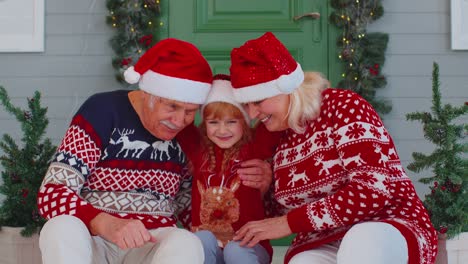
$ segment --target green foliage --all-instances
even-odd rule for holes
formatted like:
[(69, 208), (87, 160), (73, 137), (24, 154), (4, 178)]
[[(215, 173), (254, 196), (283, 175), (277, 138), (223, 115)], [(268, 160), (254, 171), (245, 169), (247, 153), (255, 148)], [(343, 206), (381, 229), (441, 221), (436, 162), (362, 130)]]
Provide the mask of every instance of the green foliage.
[(123, 82), (123, 73), (130, 65), (135, 64), (143, 53), (157, 41), (153, 34), (161, 24), (159, 20), (160, 9), (159, 0), (107, 0), (107, 7), (110, 12), (106, 19), (107, 24), (116, 29), (116, 35), (110, 41), (111, 46), (115, 53), (112, 63), (113, 67), (117, 70), (116, 78), (119, 82)]
[(385, 53), (388, 41), (388, 34), (380, 33), (367, 33), (367, 25), (381, 17), (383, 14), (383, 8), (380, 0), (362, 1), (338, 0), (331, 0), (331, 5), (335, 9), (330, 16), (330, 21), (344, 32), (336, 42), (339, 49), (339, 57), (342, 61), (344, 66), (343, 79), (339, 82), (338, 87), (353, 90), (359, 94), (373, 105), (378, 113), (385, 114), (391, 111), (391, 103), (385, 100), (375, 98), (376, 89), (386, 86), (386, 79), (381, 73), (381, 68), (385, 61)]
[(46, 131), (48, 120), (46, 116), (47, 108), (41, 107), (40, 97), (40, 93), (36, 91), (33, 97), (28, 100), (28, 110), (22, 110), (21, 108), (13, 106), (5, 88), (0, 85), (0, 101), (8, 113), (12, 114), (21, 125), (21, 129), (23, 133), (21, 140), (21, 146), (17, 144), (12, 136), (5, 133), (0, 141), (0, 148), (4, 153), (0, 158), (0, 162), (3, 168), (1, 174), (3, 183), (0, 187), (0, 193), (6, 196), (0, 207), (0, 226), (24, 227), (21, 234), (25, 236), (30, 236), (39, 230), (46, 221), (39, 216), (36, 201), (39, 188), (48, 167), (48, 163), (56, 150), (49, 139), (42, 139)]
[(424, 137), (436, 145), (436, 149), (429, 155), (417, 152), (413, 153), (414, 162), (408, 165), (408, 169), (415, 172), (418, 172), (424, 169), (432, 169), (433, 175), (429, 177), (423, 178), (419, 181), (430, 185), (431, 192), (425, 198), (424, 203), (430, 215), (432, 223), (439, 232), (443, 233), (447, 232), (449, 238), (459, 233), (468, 231), (468, 192), (467, 188), (468, 172), (468, 161), (467, 157), (468, 149), (468, 142), (464, 138), (468, 133), (468, 124), (456, 124), (452, 121), (468, 114), (468, 105), (466, 104), (459, 107), (454, 107), (448, 104), (442, 106), (441, 99), (438, 63), (433, 64), (432, 82), (433, 104), (431, 108), (432, 112), (417, 112), (406, 114), (407, 120), (419, 120), (423, 125)]

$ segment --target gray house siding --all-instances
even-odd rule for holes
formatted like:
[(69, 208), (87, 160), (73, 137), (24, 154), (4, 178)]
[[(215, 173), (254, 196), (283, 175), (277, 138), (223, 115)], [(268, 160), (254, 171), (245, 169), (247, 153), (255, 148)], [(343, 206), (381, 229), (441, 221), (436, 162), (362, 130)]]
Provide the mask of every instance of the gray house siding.
[[(52, 138), (57, 145), (65, 131), (72, 116), (84, 100), (93, 93), (126, 88), (115, 81), (114, 72), (110, 65), (112, 54), (108, 41), (113, 31), (104, 23), (107, 12), (105, 1), (89, 0), (72, 1), (68, 0), (46, 0), (45, 53), (0, 53), (0, 84), (7, 88), (15, 103), (24, 103), (25, 97), (30, 96), (35, 89), (42, 92), (44, 104), (49, 108), (50, 125), (47, 136)], [(428, 110), (431, 104), (431, 74), (433, 61), (439, 62), (444, 102), (460, 105), (468, 100), (468, 51), (451, 51), (450, 46), (450, 1), (432, 0), (383, 0), (385, 15), (369, 27), (368, 31), (379, 31), (388, 33), (390, 37), (386, 60), (383, 70), (389, 84), (378, 92), (378, 96), (391, 100), (393, 105), (393, 111), (384, 117), (385, 124), (396, 143), (397, 149), (405, 167), (411, 160), (411, 153), (416, 150), (423, 152), (432, 150), (433, 146), (423, 138), (421, 126), (414, 122), (406, 122), (405, 113), (415, 111)], [(19, 125), (0, 109), (1, 134), (6, 133), (19, 134)], [(416, 174), (408, 171), (421, 197), (429, 189), (416, 181), (422, 176), (430, 172)]]
[[(43, 99), (43, 105), (48, 106), (48, 114), (50, 121), (47, 135), (57, 144), (63, 136), (73, 115), (85, 99), (93, 93), (126, 88), (115, 81), (113, 69), (110, 65), (112, 57), (112, 50), (108, 43), (113, 31), (105, 24), (105, 18), (108, 12), (105, 6), (105, 1), (87, 0), (74, 1), (66, 0), (47, 0), (45, 10), (45, 52), (39, 53), (0, 53), (0, 84), (7, 89), (15, 104), (25, 106), (25, 98), (31, 96), (35, 90), (41, 91)], [(1, 134), (6, 133), (16, 134), (20, 132), (18, 123), (1, 108), (0, 112)]]
[[(419, 123), (406, 121), (405, 115), (410, 112), (419, 111), (430, 111), (432, 87), (431, 75), (433, 61), (439, 62), (440, 72), (441, 91), (443, 98), (443, 103), (450, 103), (458, 106), (468, 101), (468, 50), (462, 51), (451, 50), (450, 11), (450, 1), (432, 0), (388, 0), (383, 2), (385, 12), (384, 16), (369, 27), (368, 31), (380, 31), (388, 33), (390, 38), (383, 70), (389, 84), (377, 94), (392, 101), (393, 109), (389, 114), (384, 116), (384, 122), (394, 140), (402, 162), (405, 167), (412, 161), (411, 153), (415, 151), (428, 152), (433, 150), (434, 146), (423, 137), (422, 127)], [(406, 170), (413, 181), (420, 196), (428, 192), (428, 187), (418, 182), (421, 177), (431, 175), (430, 171), (421, 172), (417, 174)], [(458, 122), (468, 122), (467, 118)]]

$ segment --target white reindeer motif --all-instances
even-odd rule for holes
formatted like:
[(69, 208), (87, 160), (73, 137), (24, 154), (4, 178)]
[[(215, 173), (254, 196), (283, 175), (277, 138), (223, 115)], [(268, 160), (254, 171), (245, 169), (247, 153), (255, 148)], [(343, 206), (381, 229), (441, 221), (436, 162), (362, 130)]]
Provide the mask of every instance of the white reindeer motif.
[[(169, 151), (169, 146), (173, 147), (171, 140), (167, 140), (169, 141), (154, 141), (156, 142), (152, 143), (153, 151), (151, 155), (151, 159), (162, 159), (163, 153), (168, 159), (170, 158)], [(158, 156), (158, 152), (160, 153), (159, 158)]]
[(297, 169), (295, 168), (297, 167), (293, 167), (290, 169), (289, 176), (292, 179), (288, 182), (287, 186), (295, 187), (295, 183), (300, 180), (302, 180), (304, 184), (307, 184), (309, 180), (309, 179), (306, 174), (305, 171), (301, 173), (295, 173)]
[(390, 159), (391, 155), (396, 156), (397, 156), (395, 149), (396, 148), (390, 148), (389, 151), (388, 156)]
[(375, 148), (374, 152), (380, 154), (381, 156), (378, 162), (380, 165), (382, 162), (382, 166), (383, 164), (385, 167), (389, 159), (388, 156), (383, 153), (382, 152), (382, 147), (377, 144), (373, 144), (373, 145)]
[(322, 165), (322, 169), (319, 171), (319, 175), (323, 173), (321, 172), (327, 172), (325, 173), (329, 174), (329, 169), (337, 165), (339, 165), (340, 164), (335, 161), (337, 160), (331, 160), (323, 161), (324, 156), (322, 154), (315, 157), (315, 162), (316, 160), (315, 166), (317, 166)]
[(117, 156), (125, 150), (124, 158), (125, 156), (126, 158), (129, 153), (129, 151), (134, 151), (131, 157), (134, 157), (139, 158), (140, 156), (144, 151), (144, 150), (150, 146), (149, 144), (143, 141), (138, 140), (132, 141), (129, 140), (128, 135), (134, 134), (134, 130), (127, 129), (123, 129), (121, 132), (118, 128), (118, 132), (120, 136), (118, 140), (114, 143), (117, 144), (123, 143), (121, 150), (117, 153), (116, 157)]
[(274, 186), (276, 192), (279, 188), (279, 177), (276, 181), (275, 179), (275, 183)]
[[(101, 159), (102, 160), (103, 160), (107, 159), (108, 155), (108, 152), (106, 147), (104, 150), (104, 154)], [(111, 138), (113, 137), (110, 137), (109, 144), (114, 145), (117, 143)], [(111, 134), (112, 136), (115, 133), (116, 129), (117, 128), (114, 128)]]
[(346, 166), (352, 162), (355, 162), (356, 164), (356, 166), (361, 166), (362, 164), (366, 164), (366, 163), (360, 156), (361, 153), (356, 154), (358, 155), (347, 157), (349, 158), (344, 158), (344, 154), (343, 152), (339, 152), (339, 154), (343, 162), (343, 165)]

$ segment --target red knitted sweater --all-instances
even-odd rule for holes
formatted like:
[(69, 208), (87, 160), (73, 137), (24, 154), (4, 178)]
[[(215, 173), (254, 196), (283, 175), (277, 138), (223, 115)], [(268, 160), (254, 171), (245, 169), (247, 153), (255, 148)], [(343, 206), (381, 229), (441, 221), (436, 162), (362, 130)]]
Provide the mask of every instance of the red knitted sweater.
[(274, 156), (275, 199), (280, 205), (278, 214), (286, 214), (290, 228), (297, 235), (287, 253), (285, 263), (297, 253), (340, 239), (355, 224), (367, 221), (379, 221), (388, 223), (398, 228), (407, 240), (410, 264), (433, 263), (437, 252), (437, 237), (426, 211), (416, 193), (413, 185), (402, 167), (393, 142), (379, 117), (370, 105), (358, 95), (348, 90), (326, 89), (322, 95), (322, 103), (319, 117), (308, 124), (306, 133), (300, 134), (288, 129), (284, 134)]
[[(206, 146), (201, 143), (199, 131), (193, 126), (184, 129), (177, 137), (177, 138), (184, 152), (192, 163), (193, 171), (191, 223), (193, 231), (206, 230), (212, 231), (223, 246), (234, 237), (234, 232), (250, 221), (260, 220), (265, 218), (265, 212), (262, 197), (259, 190), (241, 184), (237, 171), (241, 162), (247, 160), (255, 158), (263, 158), (259, 148), (255, 149), (253, 144), (246, 144), (242, 146), (237, 155), (236, 159), (229, 161), (225, 169), (221, 172), (221, 166), (225, 150), (214, 145), (215, 163), (216, 165), (213, 171), (208, 170), (209, 164), (207, 156), (208, 150)], [(264, 240), (259, 243), (267, 250), (271, 258), (273, 250), (268, 240)]]

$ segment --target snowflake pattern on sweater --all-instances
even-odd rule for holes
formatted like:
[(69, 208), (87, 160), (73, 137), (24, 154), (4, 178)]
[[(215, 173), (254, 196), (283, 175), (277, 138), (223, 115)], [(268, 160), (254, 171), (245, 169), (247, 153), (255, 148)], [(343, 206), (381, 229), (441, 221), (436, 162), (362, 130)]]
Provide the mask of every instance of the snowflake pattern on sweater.
[(379, 117), (372, 107), (358, 95), (348, 90), (328, 89), (322, 93), (322, 103), (319, 118), (309, 123), (305, 133), (299, 134), (287, 129), (280, 142), (273, 160), (275, 198), (280, 205), (278, 213), (287, 214), (288, 222), (291, 229), (297, 235), (287, 253), (285, 263), (297, 253), (334, 241), (340, 240), (346, 232), (355, 224), (366, 221), (379, 221), (391, 224), (401, 231), (408, 244), (410, 264), (433, 263), (437, 250), (437, 236), (424, 207), (417, 195), (412, 182), (407, 176), (400, 162), (392, 140)]
[(183, 222), (189, 219), (191, 176), (187, 173), (185, 156), (176, 140), (164, 141), (153, 136), (144, 128), (128, 97), (129, 91), (115, 91), (93, 95), (85, 102), (73, 118), (67, 131), (46, 174), (38, 194), (38, 205), (40, 214), (47, 219), (64, 214), (72, 215), (80, 218), (88, 227), (90, 221), (101, 212), (106, 212), (118, 217), (141, 220), (147, 228), (152, 229), (164, 226), (175, 226), (176, 221), (175, 213), (180, 211), (179, 216)]

